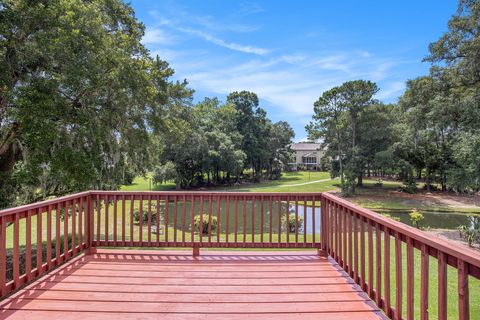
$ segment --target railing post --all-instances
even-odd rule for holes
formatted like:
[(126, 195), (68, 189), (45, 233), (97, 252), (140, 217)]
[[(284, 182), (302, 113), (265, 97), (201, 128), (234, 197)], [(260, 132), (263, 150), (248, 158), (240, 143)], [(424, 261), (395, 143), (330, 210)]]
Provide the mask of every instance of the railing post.
[(86, 254), (92, 254), (96, 253), (96, 249), (93, 245), (94, 217), (93, 196), (90, 192), (87, 198), (87, 206), (86, 215), (85, 219), (87, 220), (87, 228), (86, 232), (87, 236), (87, 247)]
[(198, 244), (199, 243), (193, 243), (193, 254), (192, 252), (193, 257), (198, 257), (200, 254), (200, 248)]

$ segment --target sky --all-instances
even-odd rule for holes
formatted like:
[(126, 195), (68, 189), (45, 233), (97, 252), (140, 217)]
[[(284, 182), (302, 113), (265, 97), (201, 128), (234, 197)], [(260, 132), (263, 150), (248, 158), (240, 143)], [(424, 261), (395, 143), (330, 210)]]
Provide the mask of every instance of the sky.
[(302, 141), (306, 139), (305, 125), (310, 122), (313, 111), (313, 104), (323, 92), (346, 81), (364, 79), (376, 82), (380, 89), (376, 98), (386, 103), (396, 102), (404, 90), (406, 80), (427, 74), (430, 64), (421, 60), (428, 55), (428, 45), (439, 38), (447, 29), (447, 22), (456, 11), (457, 2), (452, 0), (406, 0), (398, 1), (370, 0), (358, 1), (354, 0), (332, 1), (323, 0), (243, 1), (208, 0), (175, 1), (133, 0), (131, 4), (135, 10), (137, 18), (144, 23), (146, 30), (143, 42), (153, 55), (169, 62), (175, 71), (174, 79), (179, 80), (187, 79), (190, 88), (195, 89), (194, 102), (202, 101), (204, 97), (217, 97), (224, 102), (229, 92), (245, 90), (253, 91), (259, 96), (260, 106), (267, 111), (267, 116), (274, 122), (282, 120), (288, 121), (296, 133), (294, 141)]

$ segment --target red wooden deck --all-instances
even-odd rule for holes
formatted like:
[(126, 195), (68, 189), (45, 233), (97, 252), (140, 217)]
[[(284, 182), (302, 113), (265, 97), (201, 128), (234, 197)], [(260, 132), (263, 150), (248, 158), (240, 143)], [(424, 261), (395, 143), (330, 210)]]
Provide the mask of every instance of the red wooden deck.
[(178, 251), (114, 250), (99, 249), (96, 254), (79, 257), (39, 279), (0, 303), (0, 318), (23, 319), (138, 319), (150, 318), (177, 319), (245, 319), (246, 316), (255, 319), (375, 319), (384, 318), (380, 310), (339, 266), (332, 258), (318, 257), (314, 251), (203, 251), (199, 257), (192, 257), (191, 251)]

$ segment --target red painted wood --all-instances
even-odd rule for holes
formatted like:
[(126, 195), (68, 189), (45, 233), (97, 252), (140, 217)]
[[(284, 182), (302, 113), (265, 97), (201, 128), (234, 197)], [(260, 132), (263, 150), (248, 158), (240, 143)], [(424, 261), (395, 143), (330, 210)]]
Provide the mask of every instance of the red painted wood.
[[(55, 212), (56, 220), (56, 236), (55, 240), (56, 244), (55, 249), (56, 256), (55, 260), (57, 267), (62, 261), (60, 254), (61, 256), (61, 236), (60, 227), (61, 223), (60, 222), (61, 209), (60, 202), (56, 204), (56, 214)], [(97, 225), (100, 226), (100, 223)]]
[[(269, 242), (272, 243), (273, 241), (273, 230), (272, 232), (273, 224), (273, 206), (272, 202), (273, 200), (271, 195), (269, 198)], [(306, 243), (306, 236), (304, 236), (304, 243)], [(303, 229), (306, 230), (306, 229), (307, 228)], [(304, 217), (306, 216), (305, 214)]]
[(350, 277), (354, 278), (353, 265), (353, 247), (352, 226), (352, 217), (351, 213), (348, 209), (345, 211), (345, 215), (347, 220), (347, 225), (348, 245), (348, 269)]
[(50, 270), (52, 266), (52, 205), (48, 205), (47, 208), (47, 249), (46, 254), (47, 266), (47, 270)]
[(84, 242), (83, 227), (84, 213), (85, 215), (84, 204), (84, 199), (82, 196), (80, 199), (79, 197), (78, 207), (79, 205), (78, 220), (78, 230), (79, 242), (80, 250), (82, 250)]
[[(151, 194), (149, 194), (147, 200), (147, 204), (148, 208), (147, 213), (147, 228), (148, 230), (147, 235), (148, 245), (149, 247), (152, 241), (152, 218), (152, 212), (151, 208), (152, 204), (152, 198)], [(184, 201), (184, 205), (185, 207), (185, 203)]]
[[(165, 242), (169, 243), (168, 235), (169, 237), (169, 197), (167, 194), (165, 197)], [(200, 197), (201, 201), (200, 208), (200, 215), (202, 215), (203, 208), (202, 205), (202, 201), (203, 197)], [(202, 241), (201, 236), (200, 237), (200, 241)], [(202, 229), (201, 227), (200, 230)]]
[(382, 296), (382, 269), (381, 238), (381, 234), (380, 225), (376, 223), (375, 228), (376, 250), (376, 260), (375, 264), (376, 272), (376, 299), (375, 299), (378, 306), (381, 306)]
[(129, 218), (130, 228), (130, 245), (133, 246), (134, 236), (134, 216), (133, 214), (134, 210), (134, 206), (135, 200), (133, 196), (131, 196), (130, 199), (130, 215), (129, 213), (130, 219)]
[(176, 244), (177, 240), (177, 223), (178, 218), (177, 201), (177, 196), (174, 196), (174, 208), (173, 212), (174, 216), (174, 226), (173, 224), (174, 232), (174, 238), (173, 240)]
[(282, 204), (280, 198), (281, 197), (277, 197), (277, 208), (278, 224), (277, 235), (278, 243), (279, 243), (283, 242), (281, 240), (282, 231), (281, 233), (281, 217), (282, 213), (281, 212)]
[(341, 267), (345, 269), (346, 267), (344, 263), (343, 247), (342, 238), (343, 240), (342, 232), (343, 228), (342, 227), (342, 221), (343, 221), (341, 213), (340, 208), (337, 204), (334, 204), (334, 213), (335, 227), (334, 234), (335, 232), (334, 251), (334, 257), (335, 255), (337, 261), (340, 265)]
[[(220, 241), (221, 220), (220, 217), (220, 197), (221, 196), (217, 196), (216, 199), (216, 212), (217, 222), (216, 233), (217, 243), (221, 242)], [(192, 210), (193, 212), (193, 209)]]
[(254, 216), (255, 212), (255, 205), (256, 199), (255, 201), (255, 196), (252, 196), (251, 205), (251, 242), (254, 243), (255, 243), (255, 220)]
[(367, 283), (368, 288), (368, 292), (369, 296), (373, 298), (374, 297), (373, 286), (373, 239), (372, 226), (372, 222), (368, 220), (367, 219), (368, 227), (368, 285)]
[(235, 196), (235, 218), (234, 235), (234, 242), (237, 243), (238, 243), (238, 196)]
[(313, 196), (312, 201), (312, 243), (314, 244), (316, 243), (315, 238), (316, 234), (315, 219), (315, 196)]
[[(203, 223), (203, 196), (200, 196), (200, 212), (200, 216), (201, 226)], [(200, 239), (200, 243), (203, 243), (203, 227), (199, 227)]]
[[(107, 242), (110, 240), (109, 233), (109, 215), (110, 199), (110, 195), (106, 195), (104, 199), (105, 212), (104, 223), (104, 241)], [(142, 205), (140, 208), (140, 231), (142, 228), (141, 229), (142, 224)], [(140, 240), (141, 238), (141, 231), (140, 233)]]
[(407, 262), (406, 260), (407, 265), (407, 295), (406, 299), (407, 315), (407, 320), (411, 320), (414, 319), (414, 261), (413, 246), (413, 242), (411, 238), (407, 238)]
[(42, 214), (43, 209), (37, 209), (36, 216), (37, 220), (36, 233), (37, 231), (36, 252), (36, 276), (40, 276), (42, 273), (42, 264), (43, 266), (42, 257), (42, 229), (43, 231), (42, 224)]
[(21, 284), (20, 284), (19, 255), (19, 223), (20, 225), (19, 218), (20, 214), (16, 212), (15, 217), (14, 224), (14, 228), (13, 249), (14, 249), (13, 254), (13, 269), (14, 285), (15, 289), (19, 288)]
[(245, 195), (243, 198), (243, 216), (243, 241), (244, 245), (246, 241), (247, 228), (246, 211), (246, 200), (247, 196)]
[(25, 272), (27, 280), (28, 281), (32, 280), (31, 271), (31, 233), (32, 229), (31, 222), (31, 210), (27, 210), (26, 223), (26, 235), (25, 256)]
[(141, 195), (139, 201), (139, 241), (141, 246), (144, 246), (143, 227), (144, 227), (143, 214), (143, 195)]
[[(261, 216), (260, 233), (260, 242), (263, 243), (264, 241), (264, 198), (262, 195), (260, 198), (260, 212)], [(228, 212), (227, 214), (227, 226), (228, 224)], [(295, 242), (298, 242), (298, 238), (297, 241)], [(228, 231), (227, 234), (228, 236)], [(228, 243), (228, 238), (227, 241)], [(297, 210), (298, 211), (298, 207)], [(298, 214), (298, 212), (296, 213)], [(228, 200), (228, 197), (227, 198)], [(227, 207), (228, 209), (228, 206)]]
[(438, 282), (439, 280), (438, 287), (438, 320), (447, 320), (447, 265), (446, 261), (448, 256), (443, 252), (439, 252), (438, 257)]
[[(195, 223), (194, 219), (195, 213), (194, 211), (195, 199), (194, 195), (191, 195), (190, 200), (191, 205), (190, 208), (190, 213), (191, 231), (191, 242), (194, 243), (195, 241), (195, 227), (194, 223)], [(159, 214), (157, 212), (157, 219)], [(157, 234), (158, 236), (158, 231)], [(158, 223), (157, 224), (158, 226)]]
[[(286, 207), (287, 209), (285, 213), (286, 215), (285, 224), (287, 240), (287, 243), (290, 243), (290, 200), (287, 195), (287, 202)], [(253, 220), (253, 215), (252, 217), (252, 222)], [(253, 226), (253, 221), (252, 223), (252, 228)]]
[(429, 257), (428, 248), (426, 244), (422, 244), (421, 249), (421, 256), (420, 291), (420, 316), (421, 320), (428, 320), (429, 316), (428, 315), (429, 280)]
[(76, 254), (76, 224), (77, 214), (76, 210), (77, 210), (76, 206), (77, 202), (77, 199), (73, 199), (71, 203), (71, 210), (72, 214), (71, 215), (72, 223), (71, 227), (72, 243), (71, 248), (72, 246), (72, 255), (75, 256)]
[(226, 198), (226, 216), (225, 227), (226, 241), (227, 243), (229, 242), (230, 226), (229, 228), (230, 214), (230, 209), (231, 205), (230, 198), (228, 195)]
[[(98, 243), (101, 241), (101, 200), (100, 195), (97, 194), (96, 199), (97, 217), (97, 235), (96, 239)], [(58, 214), (58, 211), (57, 212)]]
[[(304, 232), (303, 243), (306, 244), (307, 240), (307, 210), (306, 201), (305, 200), (303, 204), (304, 210), (303, 215), (304, 225), (304, 229), (303, 227)], [(270, 224), (272, 224), (272, 219), (270, 219)], [(272, 212), (271, 205), (270, 207), (270, 212)], [(270, 237), (270, 242), (272, 242), (271, 238)], [(270, 234), (272, 231), (273, 230), (270, 230)], [(271, 214), (270, 215), (271, 217)]]
[(212, 200), (212, 195), (210, 195), (209, 198), (208, 220), (208, 243), (211, 244), (211, 238), (212, 216), (213, 205)]
[(384, 292), (385, 298), (384, 296), (385, 305), (384, 310), (389, 317), (392, 315), (391, 310), (391, 306), (390, 289), (391, 291), (390, 282), (390, 258), (391, 260), (390, 251), (390, 231), (387, 227), (384, 230)]
[(362, 216), (360, 216), (360, 266), (361, 270), (360, 277), (361, 279), (360, 284), (363, 291), (366, 291), (365, 278), (365, 273), (366, 275), (365, 268), (366, 264), (365, 263), (366, 259), (365, 254), (365, 223)]
[(3, 257), (6, 257), (6, 224), (7, 226), (6, 217), (4, 216), (0, 218), (0, 297), (2, 297), (7, 294), (6, 287), (7, 280), (6, 277), (6, 259)]
[(395, 250), (396, 282), (395, 284), (396, 288), (396, 307), (395, 318), (398, 320), (402, 319), (403, 312), (402, 305), (403, 290), (402, 269), (402, 243), (399, 234), (395, 232)]
[(117, 244), (117, 238), (118, 240), (117, 234), (118, 216), (118, 210), (117, 195), (114, 195), (113, 198), (113, 239), (115, 247)]
[(466, 320), (470, 319), (469, 287), (468, 274), (468, 265), (466, 262), (459, 260), (458, 263), (458, 300), (459, 316), (459, 320)]
[(186, 195), (183, 195), (182, 204), (182, 243), (185, 243), (186, 241)]
[(122, 195), (121, 199), (122, 207), (122, 211), (121, 213), (122, 217), (121, 236), (122, 246), (126, 246), (126, 196), (124, 195)]

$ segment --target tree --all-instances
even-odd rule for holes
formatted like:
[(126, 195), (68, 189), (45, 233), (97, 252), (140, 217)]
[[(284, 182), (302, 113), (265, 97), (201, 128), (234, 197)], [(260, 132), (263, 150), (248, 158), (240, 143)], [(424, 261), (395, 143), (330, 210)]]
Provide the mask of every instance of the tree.
[(143, 173), (152, 167), (154, 156), (152, 137), (166, 130), (165, 118), (171, 105), (188, 103), (191, 93), (184, 82), (170, 82), (173, 71), (164, 60), (152, 58), (140, 42), (144, 32), (144, 26), (137, 21), (130, 5), (118, 0), (80, 1), (47, 1), (3, 0), (0, 8), (0, 206), (35, 200), (42, 197), (92, 188), (115, 188), (121, 184), (126, 172)]

